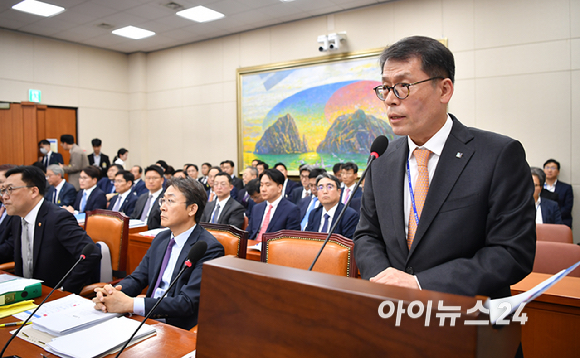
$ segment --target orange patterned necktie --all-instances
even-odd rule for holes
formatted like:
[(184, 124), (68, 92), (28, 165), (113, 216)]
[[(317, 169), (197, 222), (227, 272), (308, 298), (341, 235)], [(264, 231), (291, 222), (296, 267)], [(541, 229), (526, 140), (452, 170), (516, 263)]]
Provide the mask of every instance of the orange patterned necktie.
[[(419, 218), (420, 218), (425, 201), (429, 188), (429, 181), (428, 162), (431, 151), (424, 149), (415, 148), (414, 153), (418, 167), (418, 176), (413, 190), (415, 205)], [(409, 216), (408, 234), (407, 241), (408, 248), (410, 249), (412, 245), (417, 228), (417, 224), (414, 213), (413, 206), (411, 205)]]

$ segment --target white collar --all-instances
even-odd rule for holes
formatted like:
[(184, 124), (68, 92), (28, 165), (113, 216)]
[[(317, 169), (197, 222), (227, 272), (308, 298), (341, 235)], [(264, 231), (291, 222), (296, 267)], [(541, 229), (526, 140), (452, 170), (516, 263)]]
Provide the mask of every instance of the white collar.
[(55, 187), (57, 191), (60, 191), (64, 185), (66, 181), (66, 179), (62, 179), (62, 181)]
[(175, 245), (181, 248), (182, 247), (183, 247), (185, 243), (195, 228), (196, 226), (196, 224), (194, 224), (191, 228), (186, 231), (182, 233), (177, 236), (172, 235), (175, 241)]
[(84, 189), (83, 191), (84, 191), (83, 195), (85, 193), (87, 194), (87, 198), (91, 195), (93, 191), (97, 186), (96, 183), (95, 185), (88, 189)]
[(409, 155), (409, 160), (413, 154), (413, 151), (418, 147), (430, 150), (433, 153), (438, 156), (440, 156), (444, 147), (446, 141), (451, 131), (453, 126), (453, 122), (448, 114), (447, 119), (445, 123), (439, 131), (434, 135), (423, 145), (419, 146), (414, 143), (410, 137), (408, 137)]
[(32, 225), (36, 222), (36, 220), (39, 210), (40, 206), (43, 204), (44, 200), (44, 198), (41, 198), (41, 199), (37, 204), (24, 218), (24, 220), (28, 223)]
[(340, 202), (340, 201), (328, 211), (323, 207), (322, 217), (320, 218), (324, 218), (324, 214), (328, 214), (331, 219), (334, 218), (334, 215), (338, 206)]

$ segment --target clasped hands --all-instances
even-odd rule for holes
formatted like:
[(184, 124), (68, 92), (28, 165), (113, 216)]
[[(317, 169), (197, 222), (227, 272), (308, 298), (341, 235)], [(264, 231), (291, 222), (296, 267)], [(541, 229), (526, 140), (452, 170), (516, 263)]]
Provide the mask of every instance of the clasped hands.
[(122, 287), (121, 285), (114, 286), (108, 284), (101, 288), (94, 288), (97, 295), (93, 300), (95, 304), (94, 309), (107, 313), (133, 313), (133, 298), (128, 296), (121, 291)]
[(374, 282), (387, 285), (392, 285), (416, 289), (420, 289), (416, 279), (414, 276), (402, 271), (396, 269), (392, 267), (390, 267), (380, 272), (380, 273), (375, 276), (370, 278), (370, 282)]

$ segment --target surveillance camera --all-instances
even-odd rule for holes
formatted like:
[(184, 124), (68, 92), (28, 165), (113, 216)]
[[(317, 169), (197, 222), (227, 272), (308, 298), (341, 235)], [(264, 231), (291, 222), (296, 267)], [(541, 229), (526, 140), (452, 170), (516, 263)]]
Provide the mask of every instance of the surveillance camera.
[(320, 52), (324, 52), (328, 50), (329, 43), (328, 41), (328, 37), (325, 35), (322, 35), (318, 36), (317, 40), (320, 45), (318, 49)]
[(344, 32), (336, 34), (338, 33), (329, 34), (328, 36), (329, 48), (330, 50), (339, 49), (341, 46), (341, 41), (346, 40), (346, 33)]

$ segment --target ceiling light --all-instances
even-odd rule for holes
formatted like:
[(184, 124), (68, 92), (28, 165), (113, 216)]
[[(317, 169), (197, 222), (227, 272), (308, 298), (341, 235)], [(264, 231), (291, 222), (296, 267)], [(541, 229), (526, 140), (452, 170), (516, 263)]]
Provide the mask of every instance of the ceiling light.
[(218, 12), (210, 9), (203, 6), (198, 6), (175, 13), (180, 16), (200, 23), (207, 22), (219, 19), (224, 17), (224, 14)]
[(14, 9), (36, 15), (47, 17), (53, 16), (62, 12), (66, 9), (59, 6), (49, 4), (34, 0), (25, 0), (11, 7)]
[(112, 33), (117, 35), (122, 36), (133, 39), (140, 39), (148, 37), (149, 37), (156, 34), (155, 33), (151, 31), (139, 28), (132, 26), (126, 26), (126, 27), (112, 31)]

